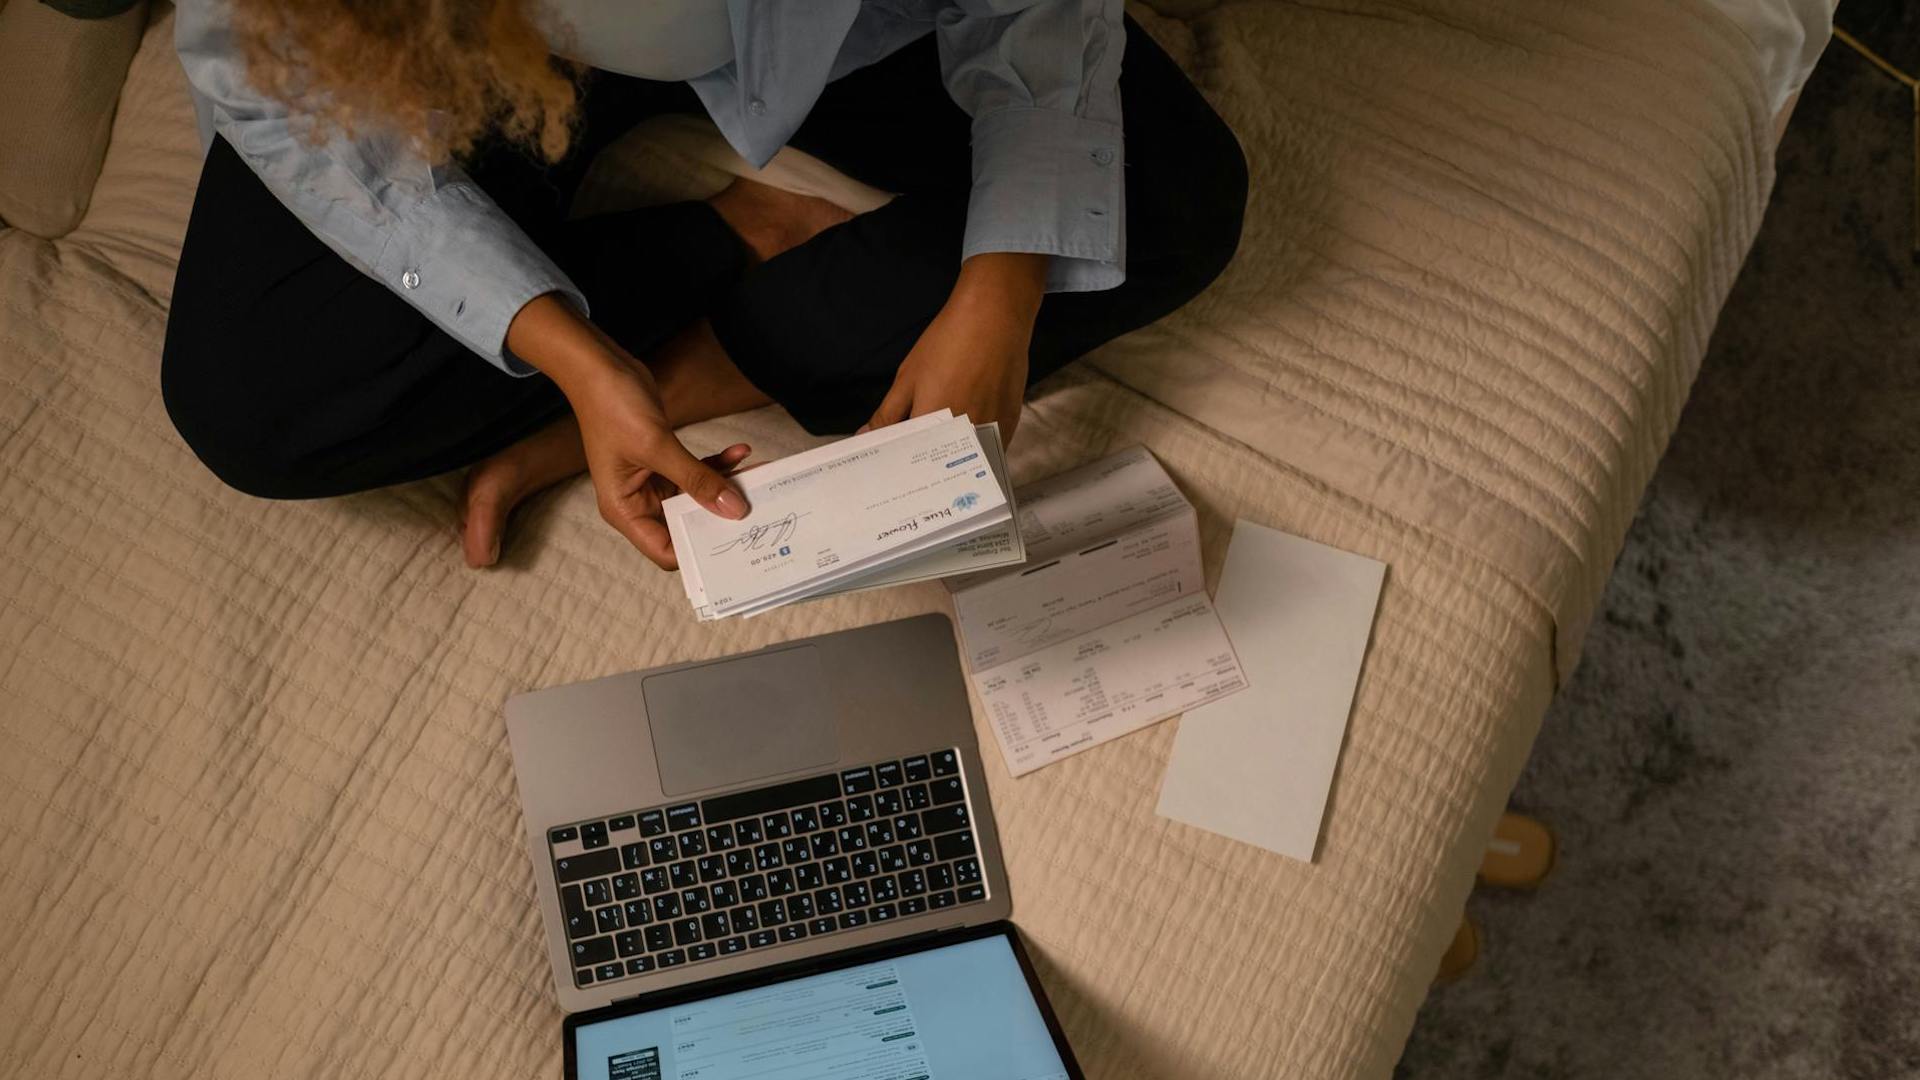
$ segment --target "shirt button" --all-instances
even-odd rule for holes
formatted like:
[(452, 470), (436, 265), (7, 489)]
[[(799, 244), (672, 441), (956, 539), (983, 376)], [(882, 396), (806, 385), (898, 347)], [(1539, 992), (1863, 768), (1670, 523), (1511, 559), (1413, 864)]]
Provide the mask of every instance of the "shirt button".
[(420, 277), (417, 271), (409, 269), (402, 274), (401, 279), (401, 283), (405, 289), (411, 290), (417, 287), (420, 283)]
[(766, 103), (761, 99), (756, 97), (750, 100), (748, 104), (748, 111), (755, 116), (764, 116), (767, 111)]
[(1110, 165), (1114, 160), (1115, 156), (1113, 149), (1106, 147), (1101, 147), (1093, 150), (1089, 156), (1097, 165), (1104, 166)]

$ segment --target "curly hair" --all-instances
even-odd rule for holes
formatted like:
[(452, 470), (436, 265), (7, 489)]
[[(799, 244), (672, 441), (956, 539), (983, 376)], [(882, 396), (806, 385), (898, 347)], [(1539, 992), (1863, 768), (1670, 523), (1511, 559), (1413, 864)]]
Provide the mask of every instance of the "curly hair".
[(479, 139), (496, 133), (553, 161), (565, 155), (578, 96), (571, 70), (554, 60), (531, 14), (533, 0), (229, 0), (248, 78), (259, 88), (313, 121), (315, 139), (335, 131), (353, 135), (372, 127), (401, 136), (433, 161), (467, 152)]

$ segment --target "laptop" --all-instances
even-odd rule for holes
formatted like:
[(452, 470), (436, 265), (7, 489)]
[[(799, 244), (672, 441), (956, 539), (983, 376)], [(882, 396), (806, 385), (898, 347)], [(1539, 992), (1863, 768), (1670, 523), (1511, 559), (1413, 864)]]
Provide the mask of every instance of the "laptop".
[(1009, 896), (951, 623), (935, 614), (779, 644), (750, 653), (604, 678), (515, 696), (505, 710), (548, 955), (565, 1021), (566, 1076), (638, 1080), (815, 1077), (1002, 1077), (1037, 1080), (1081, 1075), (1010, 922)]

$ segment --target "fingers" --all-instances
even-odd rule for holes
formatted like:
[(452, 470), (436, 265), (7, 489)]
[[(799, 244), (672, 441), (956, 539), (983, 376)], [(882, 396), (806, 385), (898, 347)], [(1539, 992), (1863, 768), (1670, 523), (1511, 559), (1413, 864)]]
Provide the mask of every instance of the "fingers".
[(907, 379), (897, 377), (887, 393), (861, 432), (888, 425), (907, 419), (913, 400), (913, 386)]
[(609, 502), (603, 499), (600, 506), (603, 519), (628, 539), (630, 543), (648, 559), (662, 569), (671, 571), (677, 569), (677, 562), (667, 527), (659, 518), (646, 513), (632, 502)]
[(738, 443), (702, 459), (707, 465), (724, 474), (731, 474), (736, 467), (750, 455), (751, 449), (748, 444)]
[[(658, 462), (654, 466), (654, 470), (711, 512), (730, 520), (737, 520), (746, 516), (750, 510), (746, 499), (715, 465), (695, 457), (676, 439), (669, 437)], [(736, 444), (715, 456), (725, 461), (728, 456), (745, 449), (744, 444)], [(742, 452), (734, 457), (732, 464), (736, 464), (746, 456)]]

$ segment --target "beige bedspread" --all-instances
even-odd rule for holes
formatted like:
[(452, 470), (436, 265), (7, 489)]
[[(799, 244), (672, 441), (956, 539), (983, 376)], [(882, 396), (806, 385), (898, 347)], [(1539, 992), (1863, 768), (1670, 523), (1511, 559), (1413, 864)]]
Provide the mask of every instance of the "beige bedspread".
[[(1012, 460), (1026, 479), (1141, 441), (1153, 449), (1199, 506), (1212, 569), (1240, 515), (1382, 559), (1391, 566), (1315, 866), (1295, 863), (1155, 818), (1152, 809), (1174, 723), (1117, 741), (1015, 782), (986, 750), (1017, 911), (1068, 1033), (1093, 1077), (1383, 1077), (1390, 1073), (1500, 810), (1681, 404), (1771, 183), (1767, 119), (1748, 46), (1716, 13), (1688, 0), (1244, 3), (1150, 26), (1190, 68), (1248, 145), (1255, 185), (1243, 253), (1224, 279), (1188, 309), (1050, 382), (1032, 404)], [(543, 499), (527, 516), (505, 568), (472, 574), (457, 559), (450, 480), (321, 504), (264, 504), (220, 488), (173, 436), (155, 389), (165, 305), (198, 160), (187, 105), (160, 24), (130, 77), (103, 177), (82, 230), (56, 243), (0, 232), (0, 1076), (555, 1076), (561, 1051), (499, 710), (510, 692), (945, 607), (937, 585), (868, 594), (705, 627), (692, 621), (676, 581), (650, 570), (598, 521), (584, 484)], [(694, 430), (702, 447), (745, 435), (766, 455), (801, 446), (799, 431), (772, 409)]]

